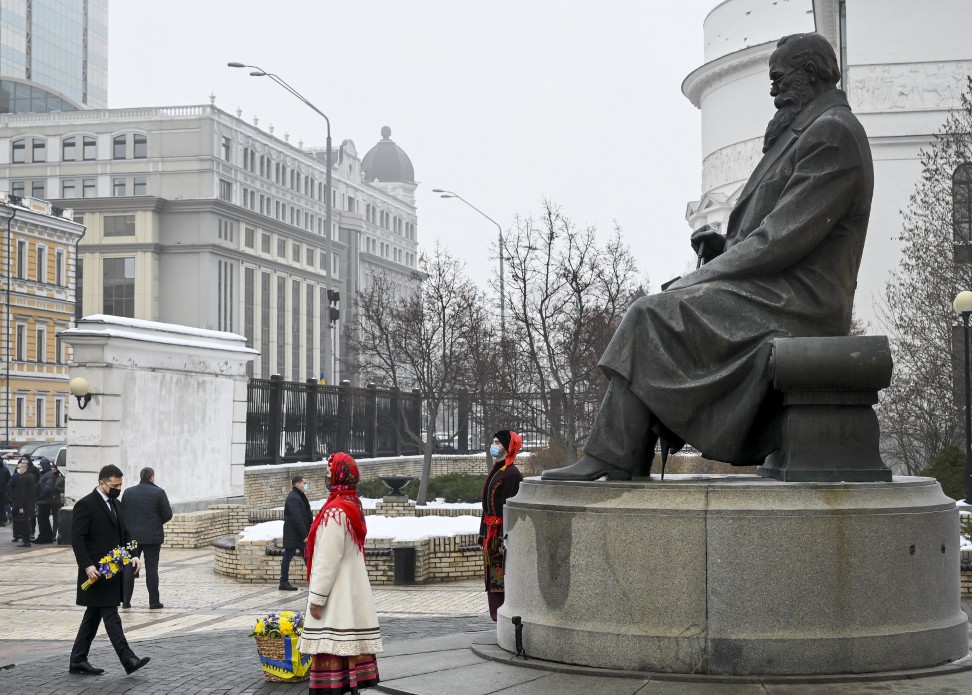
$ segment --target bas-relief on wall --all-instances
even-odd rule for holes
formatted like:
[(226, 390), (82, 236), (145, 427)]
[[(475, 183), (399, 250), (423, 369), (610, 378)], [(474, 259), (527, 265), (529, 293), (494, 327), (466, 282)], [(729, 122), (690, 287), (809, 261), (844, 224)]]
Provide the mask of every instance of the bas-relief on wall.
[(852, 66), (848, 67), (848, 97), (853, 110), (860, 112), (879, 112), (901, 110), (943, 110), (960, 108), (960, 96), (965, 90), (968, 77), (972, 72), (972, 61)]
[(720, 149), (710, 154), (703, 160), (702, 181), (702, 190), (706, 193), (725, 184), (748, 179), (762, 156), (762, 147), (763, 139), (758, 137), (731, 145)]

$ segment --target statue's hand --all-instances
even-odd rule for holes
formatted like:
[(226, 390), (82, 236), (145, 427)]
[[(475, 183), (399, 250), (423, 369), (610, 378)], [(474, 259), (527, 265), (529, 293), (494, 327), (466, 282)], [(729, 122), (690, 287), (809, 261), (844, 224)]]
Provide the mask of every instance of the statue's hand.
[(690, 238), (691, 245), (697, 256), (701, 256), (704, 262), (708, 262), (715, 258), (723, 253), (726, 241), (724, 236), (715, 229), (709, 225), (706, 225), (694, 231)]

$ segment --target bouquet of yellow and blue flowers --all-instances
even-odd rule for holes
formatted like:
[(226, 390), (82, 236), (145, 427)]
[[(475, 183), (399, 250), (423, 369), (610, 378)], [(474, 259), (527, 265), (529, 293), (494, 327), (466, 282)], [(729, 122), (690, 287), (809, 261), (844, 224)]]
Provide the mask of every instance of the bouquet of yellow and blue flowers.
[(306, 680), (312, 656), (301, 654), (297, 648), (297, 642), (304, 624), (304, 614), (299, 611), (283, 611), (278, 613), (273, 612), (257, 620), (250, 636), (255, 637), (265, 680), (275, 682), (281, 682)]
[[(98, 561), (96, 568), (102, 578), (110, 579), (124, 567), (130, 564), (132, 560), (131, 552), (137, 548), (137, 542), (133, 539), (127, 545), (116, 547)], [(88, 590), (98, 579), (87, 579), (81, 586), (81, 590)]]
[(304, 617), (301, 611), (283, 611), (279, 613), (275, 612), (269, 613), (266, 617), (258, 619), (250, 635), (252, 637), (272, 637), (276, 638), (294, 636), (300, 636), (303, 627)]

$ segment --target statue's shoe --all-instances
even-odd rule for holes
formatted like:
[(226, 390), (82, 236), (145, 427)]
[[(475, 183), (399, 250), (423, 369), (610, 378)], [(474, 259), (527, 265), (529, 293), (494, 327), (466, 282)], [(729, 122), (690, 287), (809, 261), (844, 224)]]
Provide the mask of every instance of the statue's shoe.
[(593, 481), (605, 476), (610, 480), (630, 480), (632, 476), (631, 472), (616, 467), (589, 455), (585, 455), (577, 462), (565, 467), (543, 471), (541, 478), (545, 480), (588, 481)]

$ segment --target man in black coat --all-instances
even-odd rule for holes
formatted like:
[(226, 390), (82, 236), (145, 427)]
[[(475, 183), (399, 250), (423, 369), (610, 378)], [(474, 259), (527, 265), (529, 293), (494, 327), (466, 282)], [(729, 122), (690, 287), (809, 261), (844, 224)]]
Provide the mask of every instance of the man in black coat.
[(312, 516), (310, 506), (305, 494), (306, 482), (302, 476), (293, 476), (292, 481), (292, 488), (285, 502), (283, 539), (284, 553), (281, 565), (280, 590), (296, 591), (297, 587), (289, 583), (289, 574), (290, 564), (294, 556), (298, 551), (302, 552), (307, 539), (312, 521)]
[(13, 493), (14, 539), (20, 538), (21, 542), (18, 547), (31, 547), (31, 528), (36, 502), (37, 479), (30, 470), (30, 463), (22, 458), (18, 465), (18, 475), (12, 479)]
[(39, 462), (41, 473), (37, 488), (37, 512), (38, 534), (35, 543), (40, 544), (49, 544), (54, 542), (54, 534), (51, 522), (51, 517), (54, 509), (55, 489), (55, 475), (50, 461), (46, 458), (41, 458)]
[(0, 459), (0, 526), (5, 526), (7, 519), (7, 511), (8, 501), (6, 489), (11, 477), (10, 473), (6, 465)]
[[(86, 607), (70, 657), (70, 673), (98, 675), (105, 671), (91, 666), (88, 660), (89, 648), (97, 632), (99, 624), (104, 621), (106, 632), (126, 672), (131, 674), (149, 662), (149, 657), (138, 658), (128, 645), (117, 609), (122, 597), (122, 577), (120, 572), (109, 579), (101, 577), (97, 569), (98, 561), (116, 547), (125, 545), (130, 540), (119, 498), (123, 475), (118, 466), (108, 465), (101, 468), (97, 488), (76, 503), (73, 510), (71, 534), (72, 546), (79, 566), (76, 603)], [(97, 581), (87, 590), (82, 590), (81, 586), (88, 579)], [(139, 558), (132, 558), (136, 572), (140, 565)]]
[[(154, 483), (154, 470), (150, 467), (145, 467), (140, 472), (140, 484), (130, 488), (123, 495), (125, 522), (131, 536), (138, 544), (135, 554), (141, 556), (143, 552), (150, 609), (162, 609), (163, 605), (160, 600), (158, 571), (161, 545), (164, 541), (163, 525), (172, 519), (173, 513), (165, 491)], [(123, 608), (129, 608), (134, 589), (135, 572), (130, 568), (126, 568), (124, 575)]]

